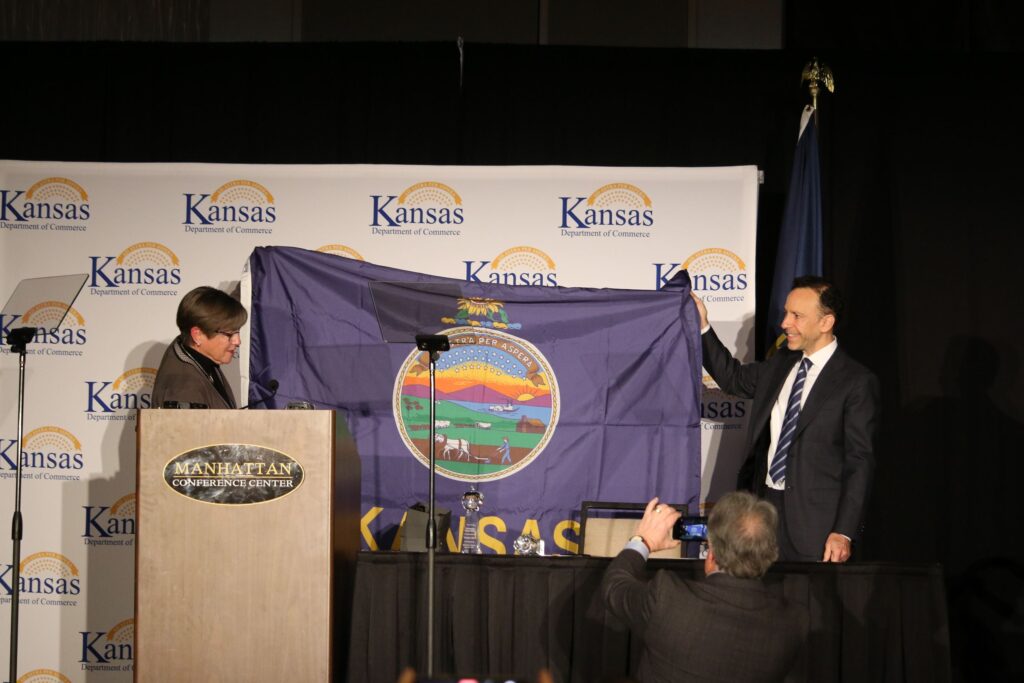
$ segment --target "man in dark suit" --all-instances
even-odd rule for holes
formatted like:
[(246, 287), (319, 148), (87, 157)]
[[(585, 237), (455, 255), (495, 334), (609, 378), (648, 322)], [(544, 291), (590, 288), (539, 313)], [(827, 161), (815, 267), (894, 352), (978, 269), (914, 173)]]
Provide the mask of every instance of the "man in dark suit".
[(806, 608), (786, 600), (781, 593), (769, 590), (760, 578), (777, 557), (776, 535), (777, 515), (774, 507), (746, 492), (734, 492), (724, 495), (713, 508), (708, 523), (709, 546), (703, 580), (684, 579), (668, 571), (659, 571), (651, 581), (646, 581), (645, 562), (649, 553), (679, 545), (668, 536), (679, 512), (652, 499), (626, 548), (611, 562), (601, 586), (608, 609), (644, 639), (637, 675), (642, 683), (677, 683), (719, 681), (733, 683), (781, 682), (796, 660), (809, 632)]
[(737, 481), (738, 488), (750, 490), (774, 504), (780, 515), (779, 538), (781, 560), (845, 562), (851, 556), (852, 544), (861, 531), (874, 467), (874, 453), (879, 407), (878, 378), (839, 349), (834, 330), (843, 313), (843, 300), (836, 286), (818, 276), (797, 277), (787, 298), (782, 326), (787, 345), (764, 362), (744, 364), (735, 359), (708, 325), (705, 304), (694, 294), (702, 325), (703, 365), (723, 390), (733, 395), (752, 399), (748, 430), (748, 452)]

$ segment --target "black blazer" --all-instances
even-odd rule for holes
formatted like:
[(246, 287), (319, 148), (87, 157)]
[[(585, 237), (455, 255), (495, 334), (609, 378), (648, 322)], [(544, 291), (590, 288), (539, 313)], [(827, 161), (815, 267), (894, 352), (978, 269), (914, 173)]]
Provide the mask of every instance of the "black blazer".
[(667, 571), (658, 571), (650, 582), (646, 581), (645, 560), (637, 551), (623, 550), (611, 563), (604, 576), (602, 590), (608, 609), (642, 638), (644, 643), (637, 675), (643, 683), (675, 683), (719, 681), (733, 683), (755, 683), (781, 681), (794, 665), (808, 635), (808, 614), (805, 608), (769, 590), (760, 579), (739, 579), (720, 572), (699, 580), (684, 579)]
[[(786, 530), (797, 551), (804, 555), (821, 556), (828, 533), (837, 532), (856, 540), (861, 531), (875, 463), (875, 446), (879, 409), (879, 389), (877, 377), (839, 348), (820, 372), (801, 411), (793, 441), (787, 459), (784, 497)], [(748, 430), (748, 450), (736, 486), (764, 496), (768, 451), (770, 439), (770, 413), (790, 370), (803, 354), (783, 348), (766, 361), (744, 365), (737, 361), (716, 336), (713, 329), (702, 335), (703, 364), (722, 389), (732, 395), (752, 399)]]

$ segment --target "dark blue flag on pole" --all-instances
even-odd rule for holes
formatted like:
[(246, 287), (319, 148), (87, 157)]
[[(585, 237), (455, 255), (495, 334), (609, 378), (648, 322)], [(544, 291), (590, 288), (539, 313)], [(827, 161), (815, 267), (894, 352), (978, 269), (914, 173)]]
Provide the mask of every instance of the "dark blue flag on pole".
[(250, 260), (251, 300), (250, 367), (254, 381), (274, 377), (280, 384), (274, 405), (300, 400), (345, 413), (362, 462), (363, 543), (370, 549), (393, 549), (406, 508), (427, 498), (430, 410), (428, 360), (413, 344), (414, 333), (448, 334), (452, 348), (437, 361), (435, 406), (438, 507), (453, 509), (453, 530), (443, 542), (456, 551), (461, 541), (461, 497), (472, 485), (485, 496), (478, 537), (488, 552), (510, 552), (513, 539), (526, 532), (543, 539), (549, 552), (576, 552), (578, 539), (578, 511), (581, 501), (646, 502), (652, 495), (696, 509), (700, 491), (700, 372), (699, 324), (685, 271), (670, 291), (647, 291), (494, 285), (433, 277), (299, 248), (256, 248)]
[(801, 118), (801, 128), (793, 163), (790, 182), (781, 225), (767, 321), (770, 345), (776, 348), (782, 343), (780, 324), (784, 316), (784, 306), (794, 278), (803, 275), (822, 275), (822, 210), (819, 154), (814, 109), (807, 105)]

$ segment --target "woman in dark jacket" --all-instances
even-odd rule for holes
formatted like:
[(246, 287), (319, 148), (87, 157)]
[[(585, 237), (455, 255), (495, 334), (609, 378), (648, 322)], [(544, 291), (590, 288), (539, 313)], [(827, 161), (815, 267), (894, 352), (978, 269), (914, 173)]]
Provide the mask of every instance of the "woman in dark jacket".
[(161, 361), (155, 381), (152, 396), (152, 407), (163, 408), (166, 402), (183, 402), (213, 408), (237, 408), (235, 397), (219, 366), (231, 361), (240, 342), (239, 331), (248, 319), (247, 312), (240, 302), (220, 290), (205, 285), (188, 292), (182, 299), (177, 310), (176, 320), (180, 334), (167, 349)]

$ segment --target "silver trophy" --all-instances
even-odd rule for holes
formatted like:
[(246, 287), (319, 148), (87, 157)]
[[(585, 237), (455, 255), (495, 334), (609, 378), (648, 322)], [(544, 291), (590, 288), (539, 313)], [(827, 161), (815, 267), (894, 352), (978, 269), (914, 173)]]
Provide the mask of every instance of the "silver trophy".
[(514, 554), (524, 556), (538, 556), (543, 555), (543, 541), (530, 534), (523, 534), (516, 538), (513, 544)]
[(475, 486), (471, 485), (470, 490), (464, 493), (461, 503), (465, 511), (465, 524), (462, 537), (461, 554), (483, 554), (478, 537), (478, 526), (480, 514), (484, 498), (482, 493), (476, 490)]

